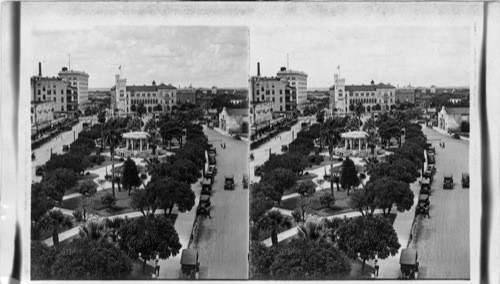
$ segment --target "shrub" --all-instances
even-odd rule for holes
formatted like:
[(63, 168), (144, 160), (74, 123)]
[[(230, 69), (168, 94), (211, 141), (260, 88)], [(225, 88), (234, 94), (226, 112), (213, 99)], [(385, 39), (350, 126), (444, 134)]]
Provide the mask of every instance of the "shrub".
[(340, 161), (338, 162), (345, 160), (341, 157), (340, 157), (336, 160), (338, 161)]
[(111, 193), (107, 192), (104, 196), (101, 197), (101, 201), (102, 205), (103, 205), (111, 209), (116, 203), (117, 201), (116, 197), (114, 197)]
[(83, 215), (81, 211), (80, 210), (76, 210), (72, 213), (75, 218), (77, 222), (79, 222), (83, 220)]
[(123, 158), (119, 158), (119, 162), (124, 162), (124, 158), (122, 157)]
[(322, 195), (319, 200), (321, 205), (325, 207), (331, 208), (334, 206), (335, 202), (336, 201), (334, 197), (330, 194), (326, 192)]
[(292, 216), (296, 222), (300, 222), (302, 217), (302, 215), (299, 209), (297, 208), (291, 213), (292, 215)]

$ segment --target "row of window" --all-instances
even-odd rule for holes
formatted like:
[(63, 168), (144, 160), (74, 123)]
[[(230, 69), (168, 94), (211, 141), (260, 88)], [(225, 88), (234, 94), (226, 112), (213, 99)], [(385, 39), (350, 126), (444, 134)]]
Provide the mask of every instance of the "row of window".
[[(350, 102), (355, 104), (359, 102), (365, 103), (369, 103), (373, 104), (377, 103), (377, 99), (375, 98), (358, 98), (356, 99), (350, 99)], [(394, 101), (391, 99), (387, 100), (387, 99), (384, 100), (380, 99), (379, 98), (378, 103), (382, 103), (382, 100), (386, 105), (389, 101), (391, 103)]]

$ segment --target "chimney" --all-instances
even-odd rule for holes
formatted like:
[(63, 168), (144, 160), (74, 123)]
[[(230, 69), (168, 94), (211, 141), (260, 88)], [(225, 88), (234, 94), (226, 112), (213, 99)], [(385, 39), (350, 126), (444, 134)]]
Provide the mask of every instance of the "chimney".
[(41, 62), (39, 62), (39, 76), (42, 76), (42, 71)]
[(257, 66), (257, 76), (260, 76), (260, 64), (258, 61)]

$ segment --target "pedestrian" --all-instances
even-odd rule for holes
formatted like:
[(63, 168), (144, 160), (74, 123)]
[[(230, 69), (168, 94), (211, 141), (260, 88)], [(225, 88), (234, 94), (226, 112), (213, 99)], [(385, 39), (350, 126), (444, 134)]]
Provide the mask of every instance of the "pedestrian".
[(155, 262), (156, 276), (159, 276), (159, 272), (160, 268), (159, 261), (160, 260), (156, 259)]
[(430, 209), (428, 205), (427, 205), (424, 210), (425, 210), (424, 213), (425, 211), (424, 216), (425, 219), (426, 215), (430, 220), (430, 214), (429, 213)]
[(443, 142), (443, 148), (445, 148), (445, 142)]
[(206, 214), (208, 215), (209, 219), (211, 219), (210, 208), (206, 208)]
[(377, 278), (379, 275), (379, 268), (378, 259), (375, 259), (374, 265), (375, 271)]
[(226, 143), (224, 141), (224, 149), (226, 149)]

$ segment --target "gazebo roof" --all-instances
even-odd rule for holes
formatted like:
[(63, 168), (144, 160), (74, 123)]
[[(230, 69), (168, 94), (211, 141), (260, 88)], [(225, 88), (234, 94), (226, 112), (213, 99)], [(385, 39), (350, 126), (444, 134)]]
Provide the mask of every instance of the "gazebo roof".
[(369, 136), (368, 133), (367, 133), (363, 131), (352, 131), (350, 132), (346, 132), (341, 134), (341, 137), (344, 138), (352, 138), (356, 139), (363, 138), (367, 138)]
[(143, 132), (137, 131), (138, 132), (133, 132), (125, 133), (123, 134), (123, 138), (128, 139), (145, 139), (149, 137), (149, 134), (147, 132)]

